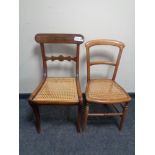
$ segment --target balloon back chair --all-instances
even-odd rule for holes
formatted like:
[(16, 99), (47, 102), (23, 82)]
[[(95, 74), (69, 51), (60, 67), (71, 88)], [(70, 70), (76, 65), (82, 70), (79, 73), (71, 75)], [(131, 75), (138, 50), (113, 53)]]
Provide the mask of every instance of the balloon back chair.
[[(60, 105), (71, 106), (75, 105), (78, 107), (77, 122), (77, 128), (78, 132), (80, 131), (81, 117), (81, 108), (83, 101), (82, 95), (80, 87), (79, 76), (79, 58), (80, 44), (82, 44), (84, 40), (83, 36), (79, 34), (37, 34), (35, 37), (36, 42), (40, 44), (42, 58), (43, 66), (43, 76), (42, 80), (38, 86), (33, 92), (29, 98), (29, 103), (34, 113), (37, 131), (39, 132), (41, 131), (40, 122), (40, 118), (39, 107), (37, 106), (46, 105)], [(77, 64), (75, 66), (76, 68), (76, 75), (73, 77), (49, 77), (47, 72), (48, 70), (47, 61), (56, 61), (54, 60), (62, 61), (66, 60), (67, 61), (73, 61)], [(47, 56), (46, 52), (45, 51), (45, 44), (57, 44), (74, 44), (75, 46), (76, 55), (75, 57), (71, 56), (65, 56), (61, 55), (57, 56)]]
[[(87, 122), (88, 116), (118, 116), (121, 118), (120, 123), (120, 130), (122, 129), (125, 117), (127, 113), (128, 109), (128, 103), (129, 103), (131, 99), (129, 95), (127, 93), (115, 80), (123, 49), (126, 46), (121, 42), (113, 40), (112, 40), (96, 39), (98, 40), (94, 40), (88, 41), (85, 45), (86, 49), (87, 63), (87, 77), (86, 96), (86, 101), (84, 114), (83, 121), (83, 129), (85, 129), (87, 125)], [(90, 48), (98, 45), (105, 45), (114, 46), (118, 48), (119, 52), (115, 63), (114, 63), (110, 61), (90, 61)], [(98, 64), (110, 65), (114, 66), (114, 72), (112, 78), (112, 79), (105, 78), (95, 79), (91, 79), (90, 76), (90, 70), (91, 66), (95, 65), (99, 65)], [(89, 107), (92, 103), (94, 104), (98, 104), (111, 105), (113, 108), (112, 112), (96, 113), (89, 112)], [(118, 105), (120, 105), (122, 110), (118, 109)]]

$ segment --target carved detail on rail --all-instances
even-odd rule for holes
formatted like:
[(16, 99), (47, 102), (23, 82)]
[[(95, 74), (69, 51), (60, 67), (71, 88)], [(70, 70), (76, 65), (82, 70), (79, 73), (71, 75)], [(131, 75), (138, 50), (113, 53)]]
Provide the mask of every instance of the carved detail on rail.
[(76, 57), (66, 56), (66, 57), (62, 55), (58, 55), (60, 56), (56, 56), (46, 57), (46, 61), (50, 60), (53, 61), (57, 60), (62, 61), (67, 60), (68, 61), (72, 61), (70, 60), (75, 61), (76, 61), (77, 58)]

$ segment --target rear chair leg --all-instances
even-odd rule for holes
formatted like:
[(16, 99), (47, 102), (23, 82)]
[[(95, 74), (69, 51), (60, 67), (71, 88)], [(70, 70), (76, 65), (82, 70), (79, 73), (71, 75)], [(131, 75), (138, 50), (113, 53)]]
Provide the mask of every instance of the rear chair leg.
[(82, 106), (80, 105), (78, 105), (78, 109), (77, 122), (77, 131), (80, 132), (81, 130), (81, 120)]
[(35, 121), (36, 125), (36, 128), (38, 133), (40, 133), (41, 129), (40, 124), (40, 116), (39, 109), (38, 105), (32, 104), (30, 102), (30, 107), (31, 105), (35, 118), (36, 123)]
[(84, 108), (83, 121), (82, 122), (83, 126), (82, 129), (84, 130), (86, 128), (87, 124), (88, 117), (89, 109), (89, 105), (87, 104)]
[(122, 130), (124, 123), (124, 121), (126, 117), (128, 110), (128, 103), (124, 105), (126, 106), (123, 107), (123, 115), (121, 117), (120, 126), (120, 130)]

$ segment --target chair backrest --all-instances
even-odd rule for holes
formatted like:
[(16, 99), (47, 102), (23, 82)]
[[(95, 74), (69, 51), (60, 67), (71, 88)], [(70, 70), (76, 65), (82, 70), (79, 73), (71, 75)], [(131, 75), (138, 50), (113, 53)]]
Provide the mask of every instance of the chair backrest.
[[(43, 77), (47, 77), (47, 61), (49, 60), (53, 61), (57, 60), (62, 61), (66, 60), (69, 61), (75, 61), (76, 63), (76, 77), (79, 77), (79, 57), (80, 43), (81, 45), (84, 41), (84, 37), (82, 35), (78, 34), (36, 34), (35, 37), (36, 43), (37, 41), (40, 45), (42, 55), (43, 69)], [(69, 56), (65, 56), (61, 55), (57, 56), (46, 56), (45, 52), (45, 48), (44, 44), (50, 44), (48, 43), (55, 44), (75, 44), (76, 46), (76, 55), (75, 57)]]
[[(115, 66), (114, 72), (113, 75), (112, 80), (115, 80), (119, 64), (123, 49), (125, 47), (124, 43), (114, 40), (100, 39), (96, 39), (98, 40), (94, 40), (88, 41), (85, 45), (86, 49), (87, 61), (87, 81), (91, 80), (90, 79), (90, 67), (93, 65), (103, 64)], [(119, 52), (117, 58), (116, 63), (114, 63), (110, 61), (94, 61), (90, 62), (90, 48), (94, 46), (96, 46), (97, 45), (106, 45), (115, 46), (119, 48)]]

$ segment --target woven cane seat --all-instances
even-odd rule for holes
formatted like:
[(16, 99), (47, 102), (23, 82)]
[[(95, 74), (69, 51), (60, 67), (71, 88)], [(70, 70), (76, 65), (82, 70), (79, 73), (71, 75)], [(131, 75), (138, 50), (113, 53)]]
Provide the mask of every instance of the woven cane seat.
[(35, 97), (34, 96), (33, 102), (41, 103), (45, 103), (50, 104), (55, 103), (59, 104), (60, 103), (70, 104), (73, 103), (77, 103), (79, 102), (78, 97), (76, 83), (76, 79), (74, 78), (58, 78), (48, 77), (45, 82)]
[(130, 96), (126, 93), (124, 89), (119, 86), (115, 81), (107, 79), (98, 79), (96, 80), (90, 80), (88, 83), (86, 93), (86, 97), (88, 102), (92, 102), (107, 103), (118, 103), (127, 102), (131, 100)]

